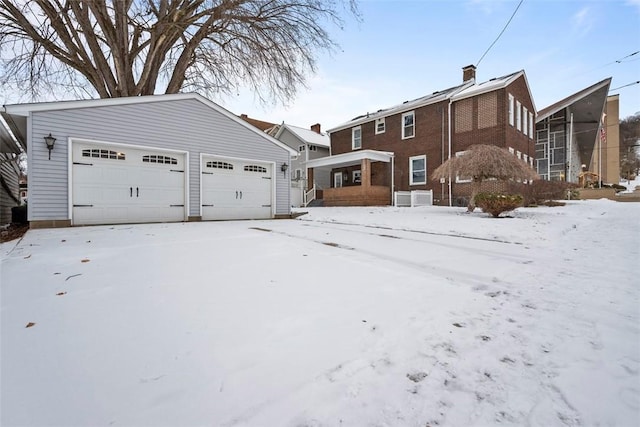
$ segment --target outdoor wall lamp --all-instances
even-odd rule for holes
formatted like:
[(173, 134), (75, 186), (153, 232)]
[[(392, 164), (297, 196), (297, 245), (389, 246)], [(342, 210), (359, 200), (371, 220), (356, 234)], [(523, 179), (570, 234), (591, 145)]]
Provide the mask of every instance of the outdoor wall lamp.
[(286, 172), (288, 168), (288, 164), (287, 163), (283, 163), (281, 166), (281, 170), (286, 177)]
[(49, 161), (51, 157), (51, 152), (54, 147), (54, 146), (56, 139), (49, 132), (49, 135), (44, 137), (45, 143), (49, 152)]

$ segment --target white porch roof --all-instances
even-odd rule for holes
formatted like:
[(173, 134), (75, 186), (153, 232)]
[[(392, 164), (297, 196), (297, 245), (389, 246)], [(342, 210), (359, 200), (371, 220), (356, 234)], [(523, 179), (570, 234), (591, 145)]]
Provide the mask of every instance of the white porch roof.
[(355, 151), (311, 160), (305, 163), (307, 168), (317, 168), (328, 167), (335, 168), (355, 165), (360, 164), (362, 160), (367, 159), (374, 161), (390, 163), (394, 157), (394, 153), (390, 152), (373, 150), (360, 150)]

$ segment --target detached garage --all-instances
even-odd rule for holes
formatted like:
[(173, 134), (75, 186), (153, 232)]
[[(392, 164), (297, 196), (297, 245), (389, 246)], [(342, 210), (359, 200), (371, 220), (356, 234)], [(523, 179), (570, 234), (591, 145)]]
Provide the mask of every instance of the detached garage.
[(28, 151), (29, 187), (28, 218), (32, 228), (82, 225), (240, 219), (266, 219), (290, 216), (288, 164), (294, 151), (216, 104), (196, 94), (178, 94), (138, 97), (12, 105), (5, 106), (1, 114), (18, 140), (24, 141)]

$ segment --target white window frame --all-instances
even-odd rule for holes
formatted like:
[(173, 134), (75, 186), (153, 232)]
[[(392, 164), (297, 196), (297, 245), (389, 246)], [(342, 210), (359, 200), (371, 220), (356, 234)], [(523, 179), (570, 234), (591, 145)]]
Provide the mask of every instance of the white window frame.
[(298, 180), (303, 179), (302, 173), (302, 169), (296, 167), (294, 175), (294, 180)]
[(515, 110), (516, 118), (516, 127), (518, 131), (521, 131), (522, 129), (522, 124), (521, 109), (521, 105), (520, 101), (516, 101), (516, 112)]
[[(458, 183), (469, 183), (473, 181), (472, 178), (466, 179), (462, 179), (457, 175), (456, 174), (455, 182)], [(464, 156), (467, 152), (468, 151), (458, 151), (460, 152), (456, 152), (455, 155), (456, 157), (460, 157)]]
[[(415, 115), (415, 111), (411, 111), (403, 114), (401, 119), (402, 139), (407, 139), (414, 138), (416, 131)], [(411, 117), (412, 119), (412, 124), (411, 126), (405, 126), (405, 118), (407, 117)], [(406, 130), (410, 127), (412, 130), (412, 134), (408, 136)]]
[[(386, 127), (385, 118), (383, 117), (375, 120), (375, 135), (385, 133), (386, 129)], [(381, 124), (381, 128), (380, 130), (380, 126)]]
[[(415, 156), (409, 157), (409, 185), (422, 185), (427, 183), (427, 162), (426, 155), (419, 155)], [(414, 172), (413, 168), (413, 164), (414, 160), (424, 160), (424, 181), (414, 182), (413, 177)]]
[(343, 186), (343, 172), (341, 171), (339, 172), (334, 172), (333, 175), (333, 182), (334, 188), (342, 188)]
[(524, 162), (528, 164), (528, 156), (527, 154), (523, 154), (523, 158)]
[(529, 136), (532, 140), (533, 139), (534, 133), (534, 117), (532, 112), (529, 112)]
[(512, 94), (508, 94), (508, 104), (509, 124), (513, 127), (515, 123), (514, 120), (514, 97)]
[(518, 159), (521, 159), (522, 158), (522, 154), (521, 151), (517, 150), (519, 151), (516, 151), (516, 155)]
[(528, 110), (527, 108), (523, 106), (522, 108), (523, 110), (522, 114), (523, 116), (523, 132), (526, 137), (528, 134), (528, 127), (529, 129), (528, 122)]
[(361, 170), (353, 170), (352, 173), (352, 182), (355, 183), (361, 183)]
[(512, 147), (508, 147), (508, 151), (513, 155), (515, 155), (515, 149)]
[[(357, 126), (357, 127), (352, 128), (352, 150), (362, 149), (362, 131), (361, 126)], [(358, 134), (358, 136), (355, 135)]]

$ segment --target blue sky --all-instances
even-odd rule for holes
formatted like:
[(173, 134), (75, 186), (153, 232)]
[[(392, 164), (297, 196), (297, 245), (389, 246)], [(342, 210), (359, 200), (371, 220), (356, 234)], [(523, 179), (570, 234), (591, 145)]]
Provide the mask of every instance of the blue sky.
[[(252, 117), (277, 123), (284, 122), (304, 127), (320, 122), (323, 129), (329, 129), (368, 111), (376, 110), (462, 83), (462, 66), (477, 64), (477, 80), (483, 81), (524, 69), (538, 110), (608, 77), (613, 77), (612, 89), (640, 80), (640, 53), (625, 59), (621, 59), (640, 50), (640, 0), (559, 1), (545, 0), (525, 0), (503, 35), (478, 65), (478, 60), (501, 31), (520, 0), (447, 0), (388, 1), (361, 0), (362, 23), (350, 18), (346, 20), (344, 30), (333, 29), (332, 33), (341, 49), (333, 54), (320, 56), (317, 74), (309, 78), (308, 89), (301, 88), (296, 99), (285, 107), (260, 105), (249, 90), (240, 90), (238, 95), (214, 100), (236, 114), (245, 113)], [(640, 83), (611, 92), (620, 94), (620, 118), (640, 112)]]

